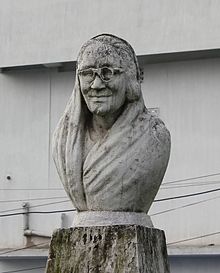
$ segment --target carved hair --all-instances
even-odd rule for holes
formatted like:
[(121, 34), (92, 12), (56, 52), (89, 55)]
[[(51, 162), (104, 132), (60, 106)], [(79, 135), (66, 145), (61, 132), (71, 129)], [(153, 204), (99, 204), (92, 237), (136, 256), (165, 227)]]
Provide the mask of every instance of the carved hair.
[(100, 46), (105, 44), (106, 48), (110, 47), (114, 49), (115, 52), (120, 58), (124, 67), (126, 68), (127, 86), (126, 94), (128, 102), (132, 102), (138, 100), (140, 97), (141, 90), (140, 83), (140, 71), (137, 59), (134, 51), (130, 44), (126, 41), (116, 36), (109, 34), (100, 34), (100, 35), (93, 37), (82, 46), (77, 59), (77, 68), (83, 58), (83, 54), (88, 46), (93, 44), (96, 43), (100, 43)]

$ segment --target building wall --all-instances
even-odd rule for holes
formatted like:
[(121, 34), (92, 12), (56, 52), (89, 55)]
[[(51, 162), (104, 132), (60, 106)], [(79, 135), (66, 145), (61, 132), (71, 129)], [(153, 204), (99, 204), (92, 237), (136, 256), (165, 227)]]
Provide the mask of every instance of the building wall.
[[(149, 107), (159, 107), (161, 117), (165, 122), (171, 133), (172, 141), (171, 157), (166, 175), (164, 179), (164, 183), (192, 177), (196, 177), (219, 173), (219, 168), (220, 160), (218, 155), (220, 148), (219, 140), (220, 130), (220, 124), (215, 119), (219, 112), (219, 101), (220, 95), (219, 91), (220, 81), (219, 77), (220, 67), (220, 59), (211, 59), (209, 60), (203, 60), (183, 62), (178, 62), (150, 65), (145, 66), (145, 90), (144, 95), (146, 103)], [(168, 243), (219, 231), (218, 212), (216, 208), (219, 204), (219, 191), (213, 193), (159, 203), (155, 203), (150, 213), (153, 214), (161, 210), (170, 209), (211, 198), (217, 198), (203, 203), (162, 214), (156, 215), (153, 218), (154, 224), (166, 230)], [(158, 198), (188, 194), (219, 188), (219, 175), (176, 183), (161, 187)], [(220, 240), (220, 236), (216, 235), (198, 240), (184, 242), (185, 245), (219, 244)]]
[(204, 273), (208, 272), (215, 273), (219, 272), (220, 261), (219, 256), (212, 256), (208, 255), (210, 256), (183, 256), (177, 257), (175, 256), (170, 258), (170, 267), (171, 273)]
[(85, 0), (21, 0), (17, 1), (11, 0), (1, 0), (0, 7), (0, 33), (2, 50), (0, 50), (0, 67), (9, 66), (69, 61), (76, 59), (77, 53), (83, 42), (100, 33), (112, 33), (125, 38), (133, 45), (138, 55), (142, 55), (169, 52), (175, 52), (219, 48), (220, 41), (219, 30), (220, 26), (219, 13), (219, 1), (215, 0), (208, 0), (198, 1), (184, 0), (180, 1), (172, 0), (167, 1), (163, 0), (158, 0), (154, 1), (148, 0), (115, 0), (109, 1), (97, 0), (93, 1)]
[(4, 260), (0, 261), (0, 268), (1, 272), (11, 272), (9, 271), (16, 272), (23, 272), (17, 270), (23, 270), (25, 269), (24, 273), (44, 273), (45, 271), (45, 269), (46, 259), (31, 259), (23, 258), (25, 259), (15, 258), (17, 259), (12, 259)]
[[(41, 70), (37, 71), (21, 71), (4, 73), (0, 73), (0, 98), (1, 118), (0, 148), (2, 155), (0, 160), (1, 170), (0, 172), (1, 180), (0, 200), (6, 203), (0, 203), (1, 211), (7, 213), (22, 212), (22, 210), (12, 210), (22, 208), (24, 201), (10, 202), (13, 200), (21, 200), (30, 199), (29, 204), (33, 206), (63, 201), (67, 200), (66, 195), (61, 187), (54, 165), (51, 161), (51, 155), (50, 151), (51, 141), (51, 130), (53, 130), (63, 110), (67, 100), (71, 92), (74, 78), (73, 73), (57, 73), (47, 70)], [(17, 247), (25, 244), (23, 233), (23, 216), (18, 216), (3, 218), (0, 222), (0, 229), (4, 232), (4, 236), (0, 236), (1, 248), (13, 247)], [(30, 215), (31, 229), (36, 229), (50, 235), (60, 221), (60, 215)], [(35, 208), (30, 210), (53, 210), (60, 207), (59, 203)], [(62, 204), (63, 209), (69, 202), (67, 202)], [(11, 175), (11, 179), (7, 180), (7, 175)]]
[[(219, 256), (178, 256), (169, 257), (170, 269), (170, 273), (208, 273), (206, 272), (215, 273), (219, 272), (220, 261)], [(45, 273), (46, 258), (29, 259), (25, 258), (21, 259), (15, 259), (5, 260), (0, 262), (0, 268), (1, 272), (19, 270), (26, 269), (25, 272), (30, 273)]]
[[(2, 130), (0, 135), (2, 155), (0, 159), (1, 193), (0, 199), (6, 202), (1, 204), (1, 211), (22, 208), (22, 202), (9, 202), (7, 201), (29, 199), (30, 206), (52, 203), (51, 205), (30, 208), (30, 211), (68, 209), (72, 207), (62, 188), (52, 160), (50, 150), (52, 133), (64, 109), (72, 90), (74, 82), (74, 72), (60, 72), (45, 69), (41, 70), (9, 72), (0, 74), (1, 97), (0, 104)], [(201, 179), (165, 185), (166, 182), (217, 173), (219, 172), (220, 159), (218, 153), (220, 146), (218, 139), (220, 132), (220, 126), (216, 119), (219, 111), (218, 102), (220, 98), (218, 87), (220, 83), (219, 75), (220, 65), (220, 59), (204, 60), (145, 65), (144, 72), (143, 93), (146, 104), (149, 108), (159, 108), (159, 115), (164, 121), (171, 132), (172, 140), (171, 156), (164, 182), (158, 194), (156, 199), (200, 192), (217, 188), (219, 176), (209, 177)], [(216, 208), (219, 204), (219, 191), (213, 193), (186, 198), (162, 202), (155, 202), (150, 211), (155, 227), (165, 229), (168, 243), (217, 232), (219, 231), (219, 217)], [(1, 247), (17, 247), (25, 244), (23, 233), (23, 220), (21, 215), (2, 218), (0, 224), (5, 236), (0, 236)], [(30, 228), (50, 235), (54, 228), (61, 226), (61, 214), (41, 215), (33, 213), (30, 217)], [(200, 245), (220, 244), (219, 234), (198, 239), (186, 241), (183, 245)], [(198, 204), (157, 215), (153, 214), (169, 209), (173, 209), (203, 200), (214, 198)], [(72, 218), (71, 213), (67, 213), (67, 224), (71, 224)], [(7, 175), (11, 175), (11, 180), (7, 180)], [(12, 213), (17, 211), (7, 212)]]
[[(170, 131), (172, 138), (172, 146), (170, 162), (163, 183), (156, 199), (184, 195), (217, 189), (215, 192), (189, 197), (154, 203), (150, 211), (155, 227), (164, 229), (166, 233), (172, 273), (218, 272), (220, 251), (219, 220), (218, 210), (220, 197), (218, 192), (219, 178), (219, 167), (219, 142), (220, 126), (218, 121), (219, 111), (219, 81), (220, 59), (204, 59), (178, 62), (160, 63), (160, 57), (167, 53), (178, 53), (193, 51), (192, 58), (199, 57), (201, 50), (215, 52), (216, 56), (220, 43), (219, 29), (220, 25), (219, 14), (219, 1), (213, 0), (194, 1), (188, 0), (180, 1), (172, 0), (168, 1), (133, 0), (93, 1), (91, 6), (88, 0), (22, 0), (18, 1), (2, 0), (0, 4), (0, 68), (10, 67), (18, 69), (0, 73), (0, 122), (1, 126), (0, 137), (0, 214), (20, 213), (24, 202), (29, 202), (31, 212), (73, 209), (61, 185), (51, 157), (51, 141), (52, 133), (64, 109), (73, 88), (74, 80), (74, 71), (59, 72), (55, 69), (47, 69), (21, 70), (21, 66), (37, 64), (46, 64), (63, 63), (76, 60), (77, 53), (83, 42), (100, 33), (112, 33), (124, 38), (130, 42), (138, 55), (144, 56), (141, 65), (144, 71), (143, 94), (147, 107), (155, 109)], [(23, 237), (25, 222), (23, 214), (0, 218), (0, 249), (3, 253), (6, 248), (20, 248), (50, 241), (48, 237)], [(50, 237), (55, 228), (62, 226), (70, 226), (74, 218), (72, 212), (50, 214), (29, 214), (29, 229)], [(0, 256), (0, 272), (41, 266), (45, 266), (45, 258), (35, 257), (31, 249), (27, 249), (30, 253), (23, 257), (20, 251)], [(157, 64), (146, 63), (147, 57), (158, 54)], [(42, 273), (43, 269), (26, 271)], [(196, 177), (201, 177), (197, 179), (182, 180)]]

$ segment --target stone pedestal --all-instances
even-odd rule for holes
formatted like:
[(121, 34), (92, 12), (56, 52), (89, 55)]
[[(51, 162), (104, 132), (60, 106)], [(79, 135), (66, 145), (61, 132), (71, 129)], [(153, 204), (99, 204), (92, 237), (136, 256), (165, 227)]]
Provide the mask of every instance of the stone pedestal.
[(112, 226), (78, 227), (67, 229), (60, 229), (54, 232), (51, 243), (47, 265), (46, 273), (169, 273), (169, 267), (167, 257), (167, 253), (164, 232), (157, 229), (134, 225), (122, 225), (118, 226)]

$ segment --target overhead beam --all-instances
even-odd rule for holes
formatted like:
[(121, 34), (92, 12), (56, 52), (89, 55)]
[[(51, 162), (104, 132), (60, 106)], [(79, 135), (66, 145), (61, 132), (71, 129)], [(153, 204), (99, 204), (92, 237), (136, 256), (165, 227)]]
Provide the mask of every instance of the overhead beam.
[[(147, 64), (149, 64), (171, 62), (186, 61), (203, 59), (220, 58), (220, 48), (217, 48), (213, 49), (208, 49), (193, 51), (171, 52), (164, 53), (158, 54), (151, 54), (141, 55), (137, 56), (140, 66)], [(75, 60), (71, 61), (63, 61), (51, 63), (34, 64), (22, 65), (18, 66), (0, 67), (0, 72), (20, 71), (22, 70), (45, 69), (56, 69), (60, 72), (70, 71), (74, 71), (75, 70), (76, 62)]]

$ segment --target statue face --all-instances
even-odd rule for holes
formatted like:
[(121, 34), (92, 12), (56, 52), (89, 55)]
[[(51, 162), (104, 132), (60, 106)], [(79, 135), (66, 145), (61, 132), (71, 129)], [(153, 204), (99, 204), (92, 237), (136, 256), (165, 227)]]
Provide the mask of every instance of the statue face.
[(78, 72), (81, 89), (82, 94), (89, 110), (93, 113), (98, 115), (103, 116), (117, 112), (123, 105), (125, 101), (126, 94), (126, 84), (125, 73), (123, 68), (121, 64), (122, 63), (121, 59), (118, 55), (113, 48), (102, 45), (93, 44), (87, 47), (84, 52), (82, 57), (82, 61), (79, 63)]

